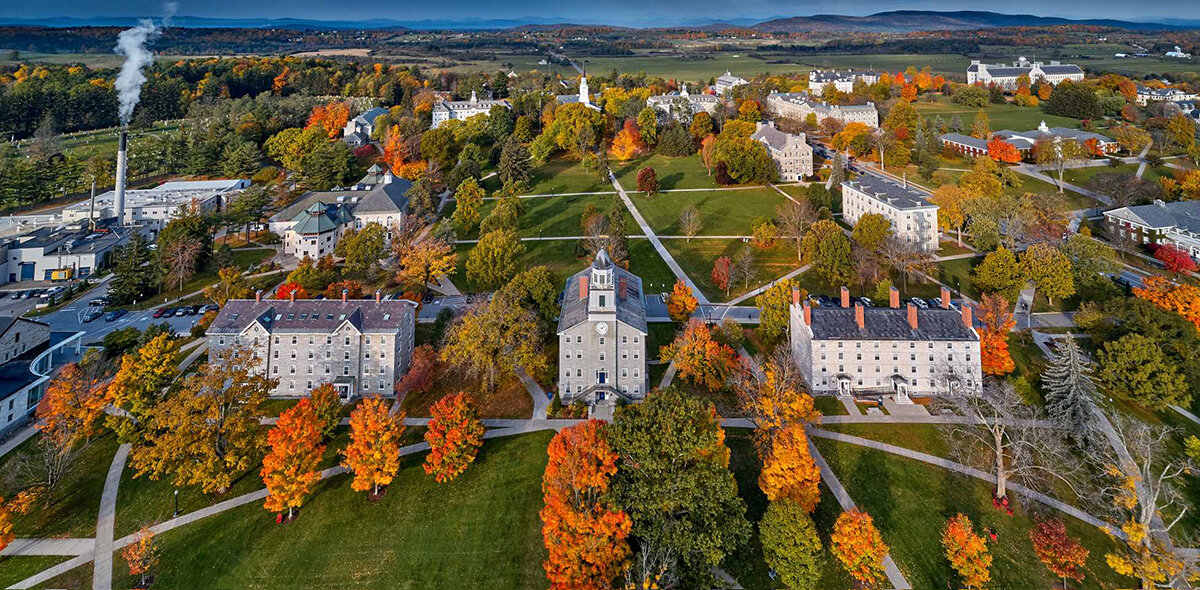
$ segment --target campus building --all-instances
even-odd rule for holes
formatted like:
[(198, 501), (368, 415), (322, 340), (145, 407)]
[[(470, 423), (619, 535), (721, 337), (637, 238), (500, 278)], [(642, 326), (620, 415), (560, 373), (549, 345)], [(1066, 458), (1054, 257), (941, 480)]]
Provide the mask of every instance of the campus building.
[(580, 400), (591, 406), (603, 403), (611, 407), (618, 400), (631, 401), (643, 399), (647, 392), (646, 353), (647, 328), (641, 278), (614, 264), (605, 251), (601, 249), (591, 266), (568, 278), (563, 296), (562, 310), (557, 329), (559, 339), (559, 364), (558, 391), (564, 405)]
[(805, 134), (792, 134), (781, 131), (775, 127), (773, 122), (758, 122), (756, 130), (750, 138), (762, 143), (779, 170), (780, 180), (786, 182), (793, 182), (800, 181), (804, 177), (813, 175), (813, 150), (806, 142)]
[(376, 107), (367, 110), (347, 121), (343, 131), (343, 141), (353, 147), (359, 147), (368, 144), (375, 130), (376, 119), (381, 115), (389, 113), (387, 109)]
[(2, 275), (9, 282), (44, 280), (67, 280), (89, 276), (95, 272), (110, 265), (116, 248), (124, 244), (130, 235), (130, 230), (113, 226), (110, 220), (105, 220), (92, 230), (88, 221), (78, 221), (69, 225), (42, 227), (15, 237), (0, 246), (0, 255), (4, 259)]
[[(0, 438), (14, 431), (31, 418), (44, 394), (55, 367), (78, 358), (83, 332), (52, 332), (48, 324), (26, 318), (8, 316), (0, 318)], [(67, 357), (69, 346), (74, 346), (74, 356)]]
[[(193, 207), (203, 214), (221, 210), (235, 196), (250, 185), (250, 179), (226, 179), (221, 180), (175, 181), (166, 182), (154, 188), (130, 190), (125, 190), (124, 215), (121, 225), (138, 227), (152, 239), (172, 219), (178, 216), (184, 207)], [(73, 223), (81, 220), (114, 218), (116, 214), (114, 207), (115, 191), (109, 191), (96, 197), (94, 203), (89, 199), (65, 207), (62, 212), (62, 222)]]
[(748, 84), (748, 81), (740, 77), (732, 75), (728, 70), (724, 75), (717, 77), (714, 84), (713, 89), (718, 96), (727, 96), (735, 88), (742, 85)]
[(686, 84), (682, 84), (680, 91), (661, 95), (652, 96), (647, 99), (647, 105), (658, 111), (660, 119), (690, 122), (692, 116), (701, 112), (705, 112), (711, 115), (715, 114), (722, 104), (721, 98), (710, 94), (689, 94)]
[(1138, 85), (1136, 91), (1136, 100), (1138, 104), (1144, 106), (1152, 102), (1172, 102), (1176, 103), (1196, 100), (1200, 96), (1193, 92), (1186, 91), (1178, 88), (1155, 88)]
[(366, 395), (394, 396), (396, 383), (409, 369), (414, 343), (416, 303), (405, 299), (382, 300), (378, 292), (373, 299), (359, 299), (289, 300), (260, 299), (229, 300), (207, 331), (208, 346), (213, 355), (237, 346), (251, 349), (261, 361), (258, 370), (279, 383), (271, 393), (272, 397), (298, 397), (325, 383), (332, 383), (343, 401)]
[(873, 213), (880, 214), (891, 222), (893, 234), (896, 238), (918, 246), (927, 252), (935, 252), (938, 248), (939, 237), (937, 224), (938, 206), (929, 201), (930, 193), (907, 183), (879, 175), (868, 173), (842, 183), (843, 219), (848, 224), (854, 225), (862, 215)]
[(1076, 64), (1062, 64), (1057, 61), (1051, 61), (1048, 65), (1041, 62), (1031, 62), (1021, 56), (1011, 66), (1003, 64), (985, 64), (978, 60), (972, 60), (967, 70), (967, 84), (996, 85), (1010, 91), (1018, 89), (1018, 79), (1023, 75), (1027, 76), (1031, 84), (1039, 79), (1055, 86), (1066, 80), (1081, 81), (1085, 78), (1083, 70)]
[(848, 288), (841, 287), (840, 307), (814, 307), (794, 289), (790, 310), (790, 343), (793, 355), (812, 392), (854, 396), (893, 395), (899, 403), (906, 403), (912, 395), (935, 395), (976, 392), (982, 387), (982, 373), (979, 336), (972, 323), (972, 308), (964, 304), (960, 311), (950, 307), (949, 292), (943, 287), (941, 307), (921, 309), (910, 303), (901, 309), (898, 290), (891, 288), (888, 307), (865, 307), (860, 304), (851, 305)]
[(1173, 245), (1189, 253), (1195, 259), (1200, 260), (1200, 201), (1189, 200), (1168, 203), (1157, 199), (1151, 204), (1116, 208), (1103, 213), (1109, 238), (1119, 243), (1133, 243), (1148, 246)]
[(831, 85), (839, 91), (845, 93), (850, 93), (856, 80), (862, 80), (867, 86), (879, 82), (879, 75), (876, 71), (831, 70), (814, 70), (809, 73), (809, 90), (814, 94), (821, 94), (827, 86)]
[(878, 128), (878, 112), (874, 104), (870, 102), (864, 105), (833, 105), (811, 98), (807, 93), (782, 93), (772, 92), (767, 99), (767, 108), (777, 116), (803, 121), (812, 113), (819, 123), (827, 119), (833, 119), (845, 125), (854, 122), (862, 123), (871, 128)]
[[(1085, 145), (1090, 141), (1094, 141), (1097, 149), (1107, 154), (1119, 151), (1120, 147), (1119, 143), (1111, 138), (1100, 134), (1076, 129), (1057, 127), (1049, 128), (1043, 120), (1037, 129), (1028, 131), (1017, 131), (1006, 129), (997, 130), (992, 133), (992, 137), (1011, 145), (1024, 157), (1029, 157), (1038, 140), (1053, 140), (1058, 137), (1067, 140), (1073, 140)], [(960, 155), (979, 157), (987, 154), (987, 140), (955, 133), (949, 133), (938, 136), (944, 147), (948, 147)]]
[(558, 95), (556, 98), (558, 105), (575, 103), (582, 104), (593, 110), (599, 111), (600, 107), (590, 102), (590, 95), (586, 75), (580, 77), (579, 89), (577, 94)]
[(507, 108), (512, 108), (507, 100), (479, 100), (473, 90), (470, 99), (463, 101), (440, 101), (432, 107), (432, 127), (436, 128), (447, 121), (452, 120), (465, 120), (476, 115), (487, 115), (493, 106), (503, 106)]
[(407, 206), (406, 193), (412, 185), (409, 181), (394, 176), (382, 166), (375, 164), (359, 182), (347, 188), (339, 188), (329, 191), (314, 191), (307, 194), (269, 219), (269, 230), (283, 237), (283, 252), (298, 258), (308, 257), (315, 260), (332, 253), (342, 235), (351, 228), (358, 230), (372, 222), (379, 223), (388, 231), (387, 239), (390, 244), (392, 228), (404, 218)]

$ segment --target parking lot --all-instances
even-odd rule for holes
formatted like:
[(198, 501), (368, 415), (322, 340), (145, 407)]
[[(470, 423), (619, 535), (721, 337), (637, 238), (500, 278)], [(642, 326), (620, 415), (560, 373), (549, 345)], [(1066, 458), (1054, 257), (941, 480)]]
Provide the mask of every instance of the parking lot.
[[(85, 343), (98, 341), (110, 332), (132, 326), (142, 330), (151, 324), (166, 323), (180, 333), (187, 333), (201, 316), (200, 314), (157, 318), (153, 317), (155, 310), (131, 311), (109, 321), (108, 310), (101, 316), (86, 322), (90, 312), (94, 315), (95, 306), (88, 305), (90, 301), (104, 297), (108, 290), (107, 283), (96, 287), (69, 305), (52, 313), (34, 319), (50, 324), (52, 331), (83, 331), (88, 334), (83, 338)], [(28, 302), (29, 309), (33, 307), (34, 302)], [(7, 299), (0, 299), (0, 303), (4, 303)]]

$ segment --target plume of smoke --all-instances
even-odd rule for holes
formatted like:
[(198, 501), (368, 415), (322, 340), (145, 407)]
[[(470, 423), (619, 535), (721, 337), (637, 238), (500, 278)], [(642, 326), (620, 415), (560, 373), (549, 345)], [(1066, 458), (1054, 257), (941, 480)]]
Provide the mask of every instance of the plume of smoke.
[[(140, 100), (140, 91), (146, 80), (143, 70), (153, 62), (153, 54), (146, 46), (161, 33), (162, 29), (149, 19), (141, 19), (138, 26), (121, 32), (118, 36), (115, 52), (126, 57), (115, 83), (119, 104), (119, 118), (122, 125), (129, 125), (134, 109)], [(169, 27), (178, 7), (177, 2), (169, 1), (164, 4), (163, 27)]]

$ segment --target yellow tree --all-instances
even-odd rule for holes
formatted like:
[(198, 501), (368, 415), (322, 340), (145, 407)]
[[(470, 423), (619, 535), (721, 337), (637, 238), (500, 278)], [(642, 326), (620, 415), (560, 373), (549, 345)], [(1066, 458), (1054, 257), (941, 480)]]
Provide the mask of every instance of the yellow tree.
[(321, 423), (310, 400), (306, 398), (282, 413), (268, 435), (269, 451), (263, 460), (260, 472), (268, 493), (263, 508), (280, 514), (286, 509), (288, 520), (293, 517), (294, 509), (299, 507), (315, 482), (320, 479), (319, 464), (325, 447), (321, 443)]
[(235, 266), (222, 268), (218, 272), (218, 282), (204, 288), (204, 296), (218, 305), (223, 306), (231, 299), (247, 298), (252, 294), (250, 288), (245, 279), (245, 273), (239, 268)]
[(143, 526), (136, 535), (133, 542), (122, 549), (121, 555), (126, 561), (130, 575), (139, 577), (138, 588), (146, 588), (148, 575), (151, 570), (158, 562), (158, 555), (154, 540), (154, 533), (147, 527)]
[(803, 424), (795, 423), (783, 428), (774, 436), (764, 457), (759, 479), (759, 486), (770, 501), (785, 498), (794, 501), (810, 514), (815, 509), (820, 497), (819, 485), (821, 480), (820, 472), (809, 450)]
[(134, 352), (123, 355), (119, 369), (108, 388), (108, 402), (117, 411), (108, 413), (106, 424), (116, 432), (121, 442), (132, 442), (137, 433), (144, 428), (150, 409), (159, 403), (166, 389), (177, 378), (179, 371), (175, 357), (178, 351), (178, 343), (170, 334), (160, 334)]
[(343, 457), (342, 466), (355, 473), (350, 487), (356, 491), (372, 490), (372, 495), (378, 496), (380, 486), (387, 486), (392, 482), (398, 470), (400, 457), (399, 449), (404, 430), (404, 415), (392, 416), (384, 400), (379, 397), (371, 397), (362, 401), (352, 413), (350, 421), (351, 441), (342, 452)]
[(248, 349), (232, 348), (218, 353), (196, 373), (186, 377), (177, 391), (151, 410), (146, 434), (130, 451), (130, 462), (137, 476), (148, 475), (153, 479), (172, 474), (175, 486), (199, 485), (205, 493), (222, 492), (228, 489), (236, 477), (256, 464), (266, 443), (259, 420), (262, 415), (261, 406), (277, 382), (261, 373), (258, 356)]
[(952, 184), (944, 184), (936, 189), (929, 201), (938, 206), (938, 226), (945, 230), (955, 230), (957, 234), (958, 244), (962, 246), (962, 230), (967, 218), (966, 209), (970, 196), (966, 191)]
[(4, 502), (4, 498), (0, 498), (0, 551), (7, 547), (14, 540), (15, 536), (13, 530), (12, 513)]
[(989, 552), (984, 538), (975, 532), (970, 518), (960, 513), (948, 520), (943, 530), (942, 541), (948, 561), (959, 574), (963, 586), (970, 589), (981, 589), (990, 579), (989, 569), (992, 562), (992, 557)]
[(821, 413), (816, 409), (813, 397), (795, 384), (794, 380), (787, 379), (777, 363), (769, 361), (762, 364), (762, 380), (751, 374), (745, 375), (738, 391), (740, 407), (755, 422), (755, 440), (761, 453), (766, 450), (772, 438), (781, 430), (790, 425), (799, 424), (820, 423)]
[(698, 306), (698, 302), (692, 291), (681, 277), (676, 282), (670, 295), (667, 302), (668, 314), (673, 321), (680, 323), (686, 322), (691, 315), (695, 312)]
[(457, 264), (457, 255), (451, 245), (438, 239), (428, 238), (417, 242), (402, 252), (398, 262), (397, 281), (404, 284), (416, 286), (423, 291), (427, 285), (441, 277), (453, 272)]
[(873, 586), (885, 577), (884, 558), (888, 552), (888, 547), (884, 542), (870, 515), (855, 509), (841, 514), (835, 523), (834, 530), (831, 536), (831, 550), (852, 577), (865, 586)]

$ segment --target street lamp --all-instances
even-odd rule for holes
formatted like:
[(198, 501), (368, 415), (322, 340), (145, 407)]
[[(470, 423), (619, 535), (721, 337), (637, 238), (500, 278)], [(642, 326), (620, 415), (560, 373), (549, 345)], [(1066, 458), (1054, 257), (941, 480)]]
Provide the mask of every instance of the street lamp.
[(173, 493), (174, 507), (173, 518), (178, 517), (179, 513), (178, 502), (178, 498), (179, 492), (176, 488)]

